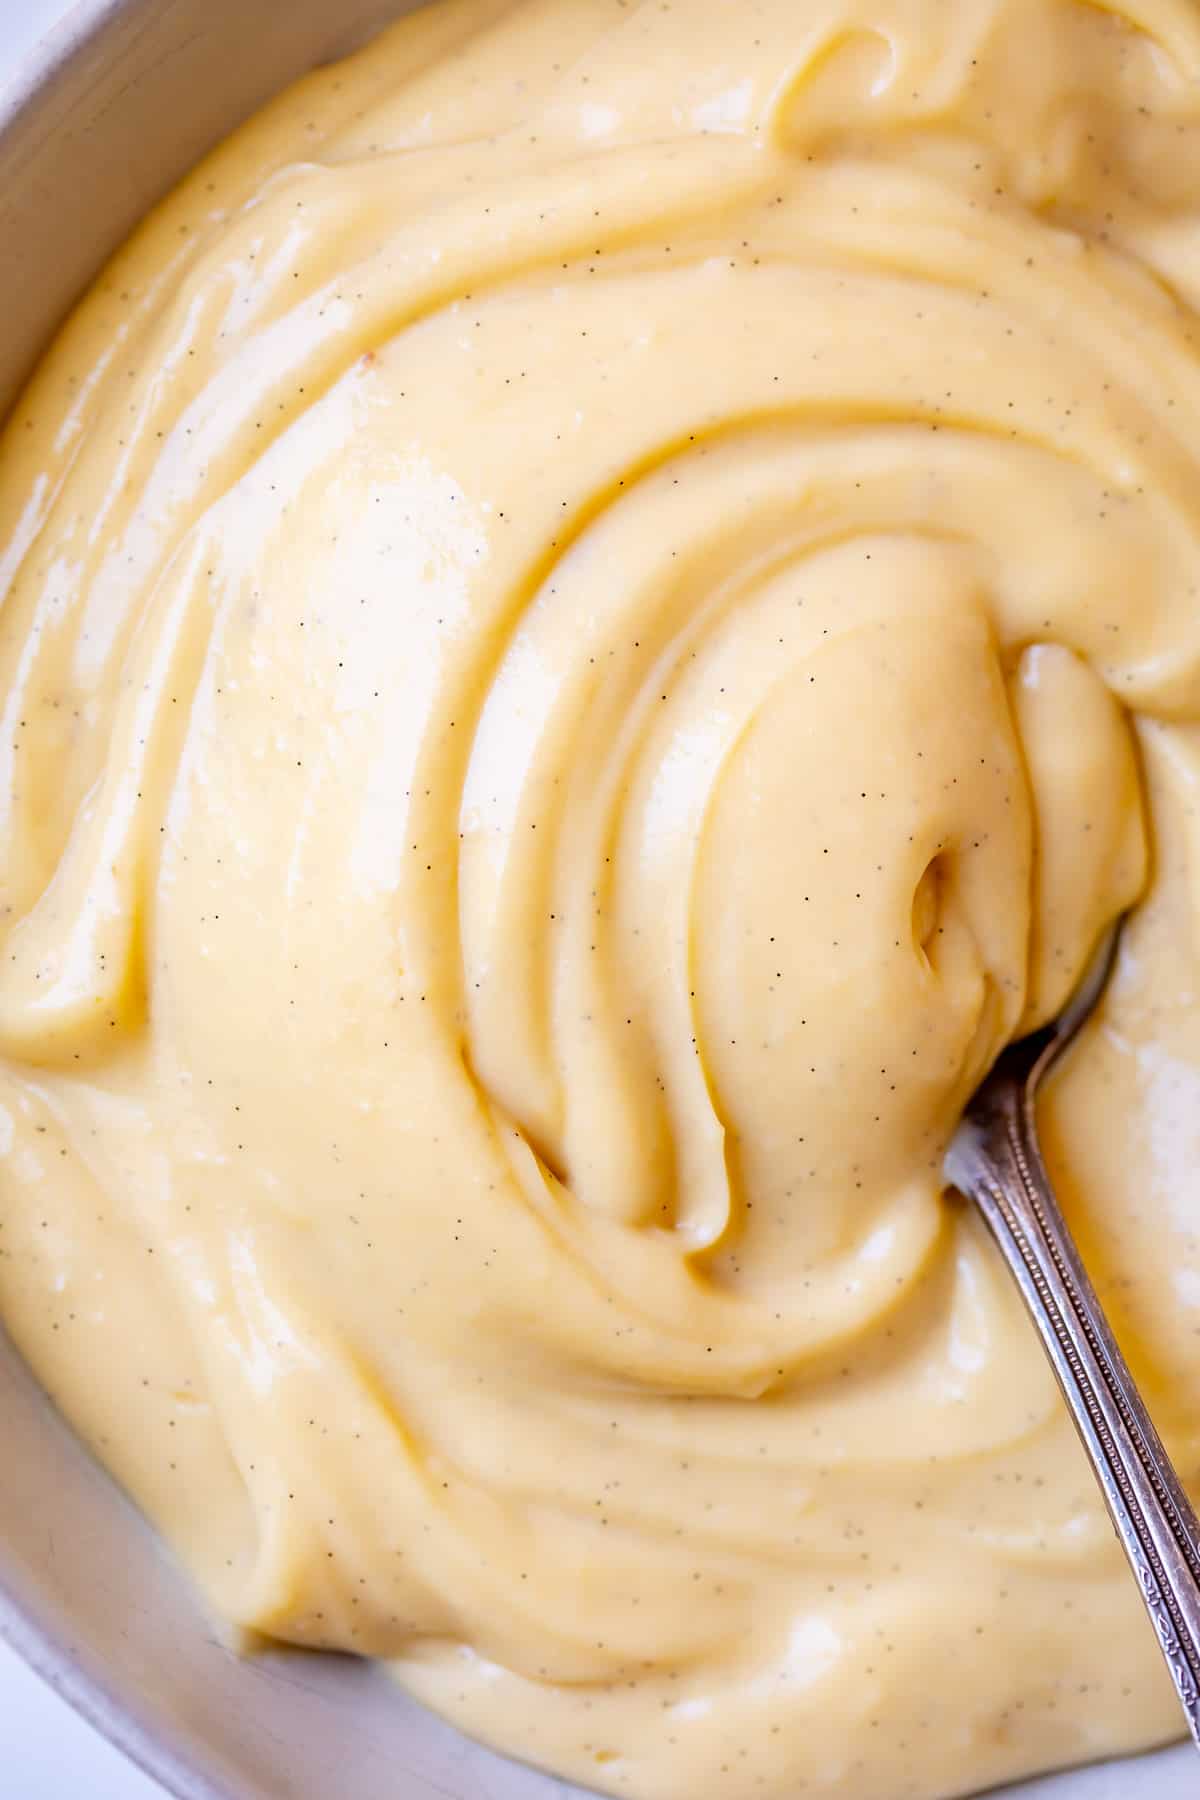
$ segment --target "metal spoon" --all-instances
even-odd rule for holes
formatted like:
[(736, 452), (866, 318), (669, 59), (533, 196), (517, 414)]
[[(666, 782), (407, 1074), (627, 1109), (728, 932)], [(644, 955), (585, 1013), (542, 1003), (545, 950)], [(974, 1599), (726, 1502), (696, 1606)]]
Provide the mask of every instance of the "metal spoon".
[(1034, 1106), (1040, 1083), (1071, 1044), (1101, 998), (1115, 963), (1121, 928), (1119, 923), (1105, 940), (1071, 1002), (1055, 1022), (1009, 1047), (976, 1093), (946, 1154), (946, 1180), (978, 1205), (1016, 1281), (1043, 1342), (1150, 1615), (1194, 1740), (1200, 1747), (1200, 1524), (1129, 1371), (1055, 1198), (1039, 1148)]

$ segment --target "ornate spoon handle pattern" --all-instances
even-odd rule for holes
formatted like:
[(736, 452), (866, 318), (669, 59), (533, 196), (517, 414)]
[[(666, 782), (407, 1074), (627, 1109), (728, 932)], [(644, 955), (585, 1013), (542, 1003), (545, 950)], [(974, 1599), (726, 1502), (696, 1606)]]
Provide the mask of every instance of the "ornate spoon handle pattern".
[(1040, 1080), (1072, 1039), (1102, 991), (1114, 958), (1115, 940), (1106, 947), (1074, 1006), (1055, 1026), (1012, 1047), (977, 1093), (945, 1159), (947, 1180), (979, 1206), (1020, 1289), (1049, 1356), (1153, 1622), (1194, 1740), (1200, 1745), (1200, 1524), (1143, 1402), (1058, 1206), (1039, 1150), (1034, 1105)]

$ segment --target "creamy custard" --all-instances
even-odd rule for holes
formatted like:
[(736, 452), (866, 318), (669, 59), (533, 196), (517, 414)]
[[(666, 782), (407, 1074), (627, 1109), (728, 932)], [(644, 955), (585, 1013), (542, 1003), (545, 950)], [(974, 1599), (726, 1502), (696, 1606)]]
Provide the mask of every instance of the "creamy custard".
[(1042, 1109), (1055, 1181), (1184, 1475), (1200, 1478), (1200, 354), (1200, 13), (1191, 0), (441, 0), (344, 64), (314, 74), (239, 132), (158, 209), (80, 305), (10, 420), (0, 453), (0, 871), (0, 1313), (53, 1397), (175, 1548), (215, 1610), (244, 1631), (386, 1659), (419, 1698), (504, 1749), (633, 1800), (946, 1800), (1025, 1773), (1162, 1742), (1180, 1722), (1154, 1639), (1032, 1331), (980, 1224), (942, 1189), (941, 1156), (968, 1094), (1004, 1044), (1060, 1007), (1108, 920), (1138, 902), (1111, 995)]

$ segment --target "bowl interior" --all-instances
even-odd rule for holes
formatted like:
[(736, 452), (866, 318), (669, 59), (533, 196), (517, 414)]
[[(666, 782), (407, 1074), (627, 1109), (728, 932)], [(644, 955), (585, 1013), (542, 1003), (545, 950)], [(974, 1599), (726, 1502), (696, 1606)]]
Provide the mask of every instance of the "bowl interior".
[[(509, 1800), (569, 1800), (578, 1791), (478, 1749), (406, 1699), (378, 1671), (347, 1659), (276, 1651), (246, 1663), (230, 1653), (151, 1532), (59, 1419), (6, 1340), (0, 1337), (0, 1433), (7, 1471), (0, 1487), (0, 1631), (89, 1719), (182, 1800)], [(7, 252), (5, 331), (0, 338), (0, 417), (6, 411), (43, 343), (103, 260), (159, 195), (238, 121), (303, 70), (346, 52), (413, 0), (105, 0), (79, 0), (0, 99), (0, 235)], [(1028, 1800), (1179, 1800), (1195, 1791), (1191, 1753), (1181, 1750), (1016, 1789)]]

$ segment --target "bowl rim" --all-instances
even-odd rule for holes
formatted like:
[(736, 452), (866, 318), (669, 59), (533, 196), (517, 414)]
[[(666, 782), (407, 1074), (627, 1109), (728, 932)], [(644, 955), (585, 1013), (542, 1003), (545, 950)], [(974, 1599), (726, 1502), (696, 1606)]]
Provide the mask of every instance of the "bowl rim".
[[(211, 1781), (119, 1701), (99, 1670), (80, 1659), (61, 1628), (36, 1618), (32, 1609), (19, 1598), (10, 1579), (0, 1567), (0, 1639), (86, 1723), (175, 1800), (238, 1800), (232, 1791)], [(0, 85), (0, 144), (18, 126), (29, 109), (41, 102), (88, 52), (129, 5), (129, 0), (71, 0), (65, 11), (22, 52), (8, 77)], [(55, 1413), (55, 1423), (63, 1430), (70, 1429)], [(22, 1361), (14, 1346), (12, 1356)]]
[(43, 92), (63, 76), (73, 62), (128, 4), (128, 0), (69, 0), (59, 17), (36, 36), (31, 45), (21, 51), (15, 64), (0, 84), (0, 141), (15, 126), (25, 109), (41, 98)]
[(193, 1767), (187, 1759), (171, 1750), (164, 1739), (139, 1721), (111, 1691), (100, 1672), (80, 1661), (61, 1631), (46, 1622), (37, 1622), (28, 1608), (16, 1596), (8, 1579), (0, 1572), (0, 1638), (75, 1714), (175, 1800), (238, 1800), (229, 1788), (219, 1787)]

